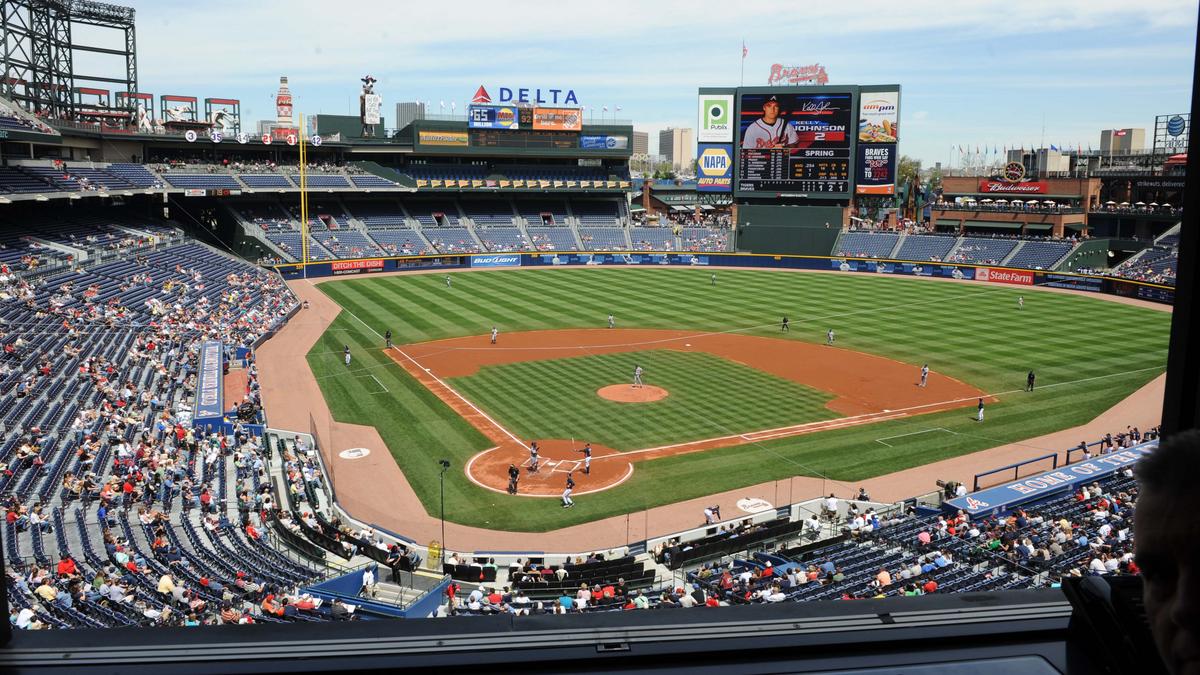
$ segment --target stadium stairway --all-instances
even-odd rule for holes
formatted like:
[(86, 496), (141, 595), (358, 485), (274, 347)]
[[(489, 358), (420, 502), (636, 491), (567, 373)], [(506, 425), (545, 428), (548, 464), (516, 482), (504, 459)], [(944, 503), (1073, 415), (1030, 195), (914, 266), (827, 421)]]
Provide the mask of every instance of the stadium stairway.
[(1025, 247), (1026, 243), (1023, 239), (1017, 243), (1017, 245), (998, 263), (1002, 266), (1007, 265), (1018, 253), (1021, 249)]
[(960, 248), (964, 244), (965, 238), (959, 235), (956, 239), (952, 247), (942, 259), (944, 261), (952, 261)]
[(898, 238), (893, 248), (888, 254), (888, 259), (895, 259), (908, 236), (908, 232), (903, 232)]

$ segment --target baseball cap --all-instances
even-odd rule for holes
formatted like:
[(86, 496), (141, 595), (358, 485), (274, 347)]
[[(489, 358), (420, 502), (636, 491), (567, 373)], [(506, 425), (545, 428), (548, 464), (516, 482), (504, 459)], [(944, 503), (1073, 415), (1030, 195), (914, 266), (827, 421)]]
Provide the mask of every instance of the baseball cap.
[(772, 95), (763, 103), (768, 102), (778, 102), (777, 96), (776, 95)]

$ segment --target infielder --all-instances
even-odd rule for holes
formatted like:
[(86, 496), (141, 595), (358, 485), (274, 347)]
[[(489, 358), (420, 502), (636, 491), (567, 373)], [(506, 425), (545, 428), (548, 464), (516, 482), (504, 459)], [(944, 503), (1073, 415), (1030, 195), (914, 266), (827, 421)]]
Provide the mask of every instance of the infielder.
[(976, 421), (981, 423), (984, 419), (984, 401), (982, 397), (978, 398), (977, 411), (977, 416)]
[(494, 345), (497, 343), (498, 330), (494, 325), (491, 330), (490, 339), (490, 343)]
[(833, 345), (835, 341), (835, 332), (831, 327), (827, 332), (827, 345)]
[(928, 364), (922, 366), (920, 373), (920, 387), (927, 387), (927, 380), (929, 372)]
[(351, 365), (351, 353), (350, 349), (348, 345), (344, 345), (344, 362), (347, 367)]
[(632, 388), (643, 387), (642, 376), (644, 372), (643, 368), (639, 365), (635, 365), (635, 369), (633, 375), (633, 381)]
[(392, 333), (389, 328), (385, 333), (385, 343), (387, 348), (391, 348), (393, 346), (392, 339)]
[(612, 329), (615, 328), (615, 320), (614, 316), (610, 313), (607, 317), (608, 328)]
[(784, 316), (781, 323), (781, 332), (790, 332), (789, 326), (789, 322), (788, 317)]
[(575, 504), (571, 498), (572, 491), (575, 485), (572, 475), (569, 471), (566, 481), (566, 486), (562, 494), (562, 505), (564, 508), (571, 507)]
[(580, 450), (584, 456), (584, 475), (590, 475), (590, 465), (592, 454), (592, 450), (589, 442)]

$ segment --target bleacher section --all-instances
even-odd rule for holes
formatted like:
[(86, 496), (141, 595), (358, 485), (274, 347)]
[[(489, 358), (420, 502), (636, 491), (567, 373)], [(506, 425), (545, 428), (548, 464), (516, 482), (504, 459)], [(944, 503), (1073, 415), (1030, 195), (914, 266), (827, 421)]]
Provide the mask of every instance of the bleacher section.
[(383, 229), (409, 229), (401, 208), (393, 203), (356, 202), (346, 204), (352, 216), (363, 222), (370, 230)]
[(371, 237), (387, 255), (423, 255), (436, 253), (424, 245), (419, 234), (407, 228), (401, 229), (373, 229), (369, 231)]
[(579, 227), (578, 232), (580, 239), (583, 243), (585, 250), (598, 251), (623, 251), (629, 249), (629, 244), (625, 241), (625, 229), (613, 227)]
[(142, 188), (149, 188), (157, 186), (161, 184), (160, 180), (144, 166), (140, 164), (124, 163), (115, 163), (109, 165), (106, 170), (108, 173)]
[(613, 227), (618, 225), (619, 213), (614, 202), (572, 201), (571, 206), (580, 227)]
[(694, 252), (726, 252), (730, 250), (729, 239), (727, 230), (704, 228), (682, 228), (680, 236), (682, 243), (682, 250)]
[(534, 249), (526, 239), (518, 228), (514, 226), (504, 227), (496, 226), (486, 227), (476, 227), (476, 233), (488, 251), (500, 252), (515, 251), (529, 251)]
[(380, 188), (392, 188), (399, 187), (397, 183), (372, 174), (364, 175), (352, 175), (349, 177), (354, 187), (359, 188), (371, 189)]
[(162, 173), (163, 178), (173, 187), (187, 189), (242, 189), (232, 175), (224, 174), (200, 174), (178, 173)]
[(239, 174), (237, 177), (249, 187), (254, 188), (275, 188), (288, 189), (296, 187), (290, 183), (284, 175), (280, 174)]
[(671, 228), (667, 227), (631, 227), (629, 233), (633, 246), (634, 251), (673, 251), (678, 250), (676, 238)]
[(490, 225), (512, 227), (514, 222), (512, 206), (507, 201), (495, 200), (473, 200), (462, 202), (462, 207), (467, 216), (478, 226)]
[(424, 228), (441, 227), (459, 227), (459, 221), (458, 210), (454, 202), (406, 202), (405, 206), (408, 211)]
[(1046, 241), (1026, 241), (1023, 247), (1007, 262), (1005, 266), (1047, 270), (1052, 269), (1055, 264), (1072, 250), (1075, 242), (1056, 240), (1048, 240)]
[(339, 258), (348, 259), (367, 257), (385, 257), (385, 252), (376, 246), (375, 242), (363, 233), (355, 230), (319, 231), (314, 230), (311, 235), (328, 250)]
[(522, 200), (517, 202), (517, 206), (520, 216), (524, 218), (529, 227), (560, 226), (568, 225), (565, 202), (545, 200)]
[(576, 242), (572, 228), (558, 227), (527, 227), (526, 230), (529, 235), (533, 248), (538, 251), (567, 251), (576, 250), (580, 247)]
[(1015, 247), (1019, 241), (1012, 239), (999, 239), (964, 237), (958, 249), (954, 251), (949, 262), (978, 263), (995, 265), (1000, 263)]
[(471, 253), (480, 252), (480, 248), (475, 242), (467, 228), (451, 227), (428, 227), (423, 229), (423, 235), (442, 253)]
[(893, 233), (855, 232), (851, 231), (843, 233), (837, 245), (837, 255), (842, 256), (869, 258), (888, 258), (900, 235)]
[(919, 261), (943, 261), (956, 242), (958, 237), (952, 236), (920, 235), (908, 235), (896, 255), (896, 259)]

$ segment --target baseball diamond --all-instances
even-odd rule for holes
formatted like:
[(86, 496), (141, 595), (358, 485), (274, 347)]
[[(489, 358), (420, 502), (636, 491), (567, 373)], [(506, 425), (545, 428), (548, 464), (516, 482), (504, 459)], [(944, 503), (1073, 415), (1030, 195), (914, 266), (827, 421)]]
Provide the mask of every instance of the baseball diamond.
[[(438, 483), (429, 458), (442, 453), (462, 469), (447, 474), (447, 518), (460, 523), (536, 532), (789, 476), (822, 476), (834, 481), (857, 481), (1076, 425), (1094, 417), (1162, 372), (1169, 315), (1149, 309), (1072, 294), (1043, 292), (1018, 312), (1015, 298), (1030, 291), (958, 282), (841, 275), (722, 269), (720, 285), (711, 286), (709, 269), (599, 269), (495, 270), (454, 276), (453, 292), (447, 292), (442, 274), (409, 274), (323, 282), (317, 287), (344, 309), (308, 353), (308, 361), (336, 420), (375, 426), (426, 509), (436, 502)], [(576, 508), (543, 510), (505, 492), (507, 464), (532, 440), (539, 441), (545, 458), (557, 463), (581, 460), (573, 447), (590, 440), (596, 453), (591, 474), (578, 480)], [(666, 387), (672, 395), (657, 403), (631, 406), (603, 400), (594, 393), (601, 386), (627, 381), (636, 358), (707, 359), (702, 368), (646, 366), (646, 382)], [(788, 417), (766, 391), (761, 401), (736, 391), (764, 375), (776, 386), (803, 386), (833, 398)], [(346, 378), (339, 349), (347, 340), (356, 354), (356, 366), (374, 374), (391, 394), (368, 394), (362, 378)], [(561, 490), (561, 478), (551, 469), (540, 480), (521, 475), (527, 496)], [(987, 423), (974, 423), (977, 395), (988, 399)], [(1036, 367), (1039, 389), (1024, 393), (1025, 374)], [(385, 351), (381, 335), (390, 328), (397, 348)], [(929, 386), (920, 388), (920, 368), (929, 363)], [(781, 335), (777, 321), (786, 314), (793, 329)], [(954, 433), (904, 436), (937, 427)], [(837, 330), (836, 346), (824, 345), (830, 326)], [(607, 315), (619, 317), (621, 329), (607, 329)], [(487, 333), (496, 325), (500, 341), (491, 346)], [(730, 411), (726, 422), (712, 411)]]

